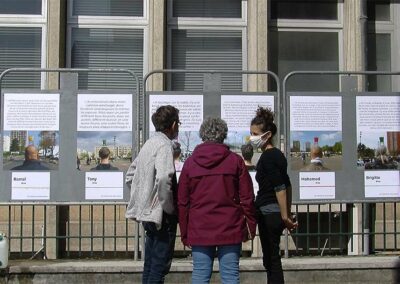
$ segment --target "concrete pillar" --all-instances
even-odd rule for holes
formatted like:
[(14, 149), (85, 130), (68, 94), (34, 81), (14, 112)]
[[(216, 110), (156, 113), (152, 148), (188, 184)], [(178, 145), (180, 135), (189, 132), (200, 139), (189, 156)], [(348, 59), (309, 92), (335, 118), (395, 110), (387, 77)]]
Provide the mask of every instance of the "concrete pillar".
[[(159, 69), (164, 69), (166, 60), (166, 25), (167, 27), (166, 18), (167, 18), (166, 11), (166, 0), (149, 0), (149, 29), (148, 68), (148, 72)], [(150, 77), (147, 84), (147, 90), (156, 91), (160, 91), (164, 90), (164, 75), (160, 74), (157, 74)]]
[[(268, 49), (267, 41), (268, 37), (268, 1), (262, 0), (255, 0), (253, 1), (248, 1), (248, 37), (247, 41), (248, 49), (247, 48), (248, 56), (248, 70), (264, 71), (268, 70), (268, 63), (267, 59)], [(248, 91), (256, 92), (259, 91), (267, 91), (268, 75), (248, 75)]]
[[(60, 68), (65, 67), (65, 56), (66, 34), (66, 0), (49, 0), (47, 10), (48, 15), (47, 22), (47, 61), (46, 68)], [(49, 89), (59, 89), (59, 84), (58, 73), (47, 73), (47, 85)]]
[[(344, 22), (343, 36), (344, 62), (344, 71), (366, 71), (366, 61), (365, 59), (367, 55), (365, 51), (364, 38), (363, 40), (364, 24), (365, 18), (363, 18), (363, 13), (362, 9), (364, 0), (345, 0), (343, 4), (344, 6), (343, 20)], [(358, 87), (360, 91), (364, 89), (364, 76), (359, 76)]]
[[(363, 9), (366, 0), (345, 0), (343, 4), (344, 6), (344, 13), (343, 17), (344, 25), (343, 45), (344, 53), (344, 71), (366, 71), (366, 64), (365, 39), (365, 27), (364, 25), (366, 20)], [(361, 216), (362, 204), (354, 204), (352, 214), (353, 217), (352, 222), (353, 226), (352, 227), (353, 233), (362, 233), (362, 220)], [(356, 235), (350, 240), (348, 252), (352, 255), (361, 255), (363, 250), (362, 245), (362, 235)], [(358, 90), (361, 91), (365, 90), (365, 76), (358, 76)]]
[[(47, 8), (47, 38), (46, 51), (47, 57), (46, 64), (46, 68), (60, 68), (65, 67), (66, 22), (66, 14), (67, 16), (66, 7), (66, 0), (57, 0), (59, 1), (49, 0)], [(46, 213), (46, 236), (56, 236), (58, 231), (58, 217), (57, 219), (59, 209), (55, 206), (47, 206)], [(49, 238), (46, 242), (46, 254), (49, 259), (57, 259), (57, 240), (54, 238)], [(47, 89), (59, 89), (59, 73), (46, 73), (47, 83)]]

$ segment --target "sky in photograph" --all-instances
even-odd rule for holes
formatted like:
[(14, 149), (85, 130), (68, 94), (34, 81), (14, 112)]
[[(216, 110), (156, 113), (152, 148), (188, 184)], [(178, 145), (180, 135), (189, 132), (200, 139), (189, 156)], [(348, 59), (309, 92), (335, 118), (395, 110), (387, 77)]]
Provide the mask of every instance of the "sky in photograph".
[[(39, 147), (39, 144), (41, 140), (40, 132), (42, 131), (27, 131), (27, 137), (31, 136), (32, 138), (32, 142), (30, 142), (30, 144), (36, 146), (34, 147)], [(56, 133), (56, 145), (59, 145), (59, 134), (57, 130)], [(9, 136), (10, 138), (10, 132), (12, 131), (4, 131), (3, 134), (3, 136)], [(10, 142), (11, 144), (11, 141)]]
[(132, 145), (132, 132), (78, 132), (77, 137), (78, 135), (77, 142), (77, 148), (83, 150), (90, 152), (94, 151), (95, 146), (99, 146), (103, 145), (103, 140), (106, 140), (107, 145), (114, 145), (114, 136), (116, 136), (116, 145)]
[[(382, 131), (383, 132), (362, 132), (361, 135), (361, 143), (365, 145), (367, 147), (372, 149), (376, 149), (378, 145), (380, 145), (379, 137), (384, 137), (384, 145), (388, 146), (387, 145), (387, 136), (386, 132)], [(360, 132), (358, 132), (357, 142), (357, 146), (360, 142)]]
[(321, 146), (326, 146), (324, 145), (332, 146), (337, 142), (341, 142), (342, 140), (342, 132), (338, 131), (292, 131), (290, 137), (290, 145), (293, 146), (293, 141), (300, 141), (302, 150), (305, 146), (305, 142), (310, 142), (312, 146), (314, 142), (314, 137), (318, 137), (318, 145)]

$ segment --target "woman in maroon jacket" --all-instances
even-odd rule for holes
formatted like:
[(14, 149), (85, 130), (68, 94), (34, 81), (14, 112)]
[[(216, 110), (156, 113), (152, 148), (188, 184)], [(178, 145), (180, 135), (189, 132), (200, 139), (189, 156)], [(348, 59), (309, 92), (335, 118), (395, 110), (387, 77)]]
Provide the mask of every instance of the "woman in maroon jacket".
[(187, 246), (192, 247), (193, 265), (192, 283), (206, 283), (210, 281), (215, 253), (218, 257), (222, 283), (239, 283), (239, 260), (242, 242), (254, 238), (256, 227), (253, 187), (252, 182), (243, 160), (240, 156), (230, 151), (228, 146), (223, 143), (228, 131), (227, 124), (221, 118), (207, 118), (200, 127), (200, 137), (204, 143), (197, 146), (192, 155), (185, 162), (179, 179), (178, 198), (179, 220), (182, 242)]

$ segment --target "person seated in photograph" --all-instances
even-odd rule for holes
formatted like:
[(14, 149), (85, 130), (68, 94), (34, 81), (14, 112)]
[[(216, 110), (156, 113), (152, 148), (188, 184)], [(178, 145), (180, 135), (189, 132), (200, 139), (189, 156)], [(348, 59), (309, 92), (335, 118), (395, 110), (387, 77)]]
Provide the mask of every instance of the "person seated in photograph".
[(365, 169), (397, 169), (397, 167), (393, 161), (392, 159), (389, 159), (387, 151), (387, 147), (383, 145), (381, 145), (376, 149), (375, 153), (375, 157), (372, 162), (366, 163), (365, 165)]
[(254, 154), (253, 146), (250, 144), (245, 144), (241, 146), (241, 151), (243, 159), (245, 163), (245, 165), (248, 171), (254, 171), (255, 169), (255, 165), (253, 165), (252, 160), (252, 158)]
[(49, 170), (49, 168), (43, 165), (42, 164), (39, 158), (39, 154), (37, 149), (34, 145), (30, 145), (25, 148), (25, 159), (22, 165), (14, 167), (10, 170)]
[(110, 162), (110, 151), (108, 147), (102, 147), (99, 151), (100, 163), (95, 167), (90, 170), (93, 171), (116, 171), (120, 170), (118, 168), (111, 165)]
[(311, 159), (310, 164), (306, 166), (301, 169), (303, 171), (324, 171), (329, 170), (328, 168), (324, 166), (324, 163), (322, 159), (323, 155), (323, 153), (322, 149), (318, 146), (313, 146), (310, 151), (310, 155)]

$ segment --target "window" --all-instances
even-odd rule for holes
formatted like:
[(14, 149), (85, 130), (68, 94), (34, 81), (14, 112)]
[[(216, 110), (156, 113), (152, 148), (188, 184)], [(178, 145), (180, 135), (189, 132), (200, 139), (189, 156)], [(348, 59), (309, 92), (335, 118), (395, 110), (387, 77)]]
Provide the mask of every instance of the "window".
[[(367, 58), (368, 65), (368, 70), (373, 71), (391, 71), (391, 45), (390, 34), (368, 34), (368, 60)], [(377, 76), (370, 75), (368, 78), (368, 91), (391, 91), (391, 76), (383, 75)]]
[(390, 14), (390, 0), (368, 0), (367, 5), (367, 16), (369, 21), (390, 21), (391, 17)]
[[(145, 15), (147, 1), (139, 0), (75, 0), (70, 3), (69, 9), (68, 28), (69, 48), (67, 52), (67, 62), (71, 68), (105, 68), (128, 69), (134, 71), (141, 81), (144, 73), (144, 47), (147, 23)], [(80, 73), (78, 85), (79, 89), (101, 89), (124, 88), (131, 89), (137, 87), (134, 78), (127, 73), (100, 73), (88, 72), (90, 73)]]
[[(0, 72), (10, 68), (44, 68), (46, 65), (44, 45), (45, 47), (45, 39), (44, 32), (46, 31), (47, 15), (45, 14), (47, 1), (43, 0), (2, 0), (0, 6)], [(10, 72), (2, 80), (2, 88), (40, 88), (44, 86), (45, 74), (34, 72), (26, 72), (22, 73)]]
[[(338, 34), (333, 32), (270, 32), (270, 69), (276, 72), (279, 77), (283, 79), (289, 72), (296, 70), (339, 70), (338, 45)], [(330, 91), (338, 91), (338, 76), (331, 76), (325, 75), (321, 76), (307, 75), (297, 75), (289, 79), (287, 86), (289, 90), (294, 88), (298, 91), (315, 91), (319, 90)]]
[[(0, 64), (1, 68), (0, 72), (10, 68), (29, 68), (27, 67), (38, 68), (41, 66), (41, 51), (42, 33), (41, 28), (34, 28), (0, 27), (0, 53)], [(32, 73), (28, 72), (26, 73), (11, 73), (3, 79), (4, 83), (1, 87), (8, 88), (40, 88), (40, 73)]]
[(272, 0), (271, 5), (271, 19), (297, 19), (320, 20), (338, 20), (338, 9), (337, 0), (310, 0), (306, 1), (302, 0)]
[(13, 14), (34, 15), (41, 15), (42, 13), (42, 0), (1, 0), (0, 10), (0, 14)]
[(173, 17), (201, 17), (224, 18), (241, 18), (241, 0), (173, 0)]
[(143, 17), (143, 0), (74, 0), (73, 5), (72, 14), (76, 16), (97, 16), (134, 17)]
[[(242, 71), (242, 36), (240, 31), (225, 31), (203, 30), (172, 30), (172, 44), (171, 48), (172, 54), (172, 69), (193, 69), (212, 70), (214, 69), (232, 71), (237, 70)], [(187, 74), (174, 74), (172, 78), (172, 90), (203, 90), (203, 74), (185, 73)], [(222, 75), (221, 82), (221, 88), (224, 90), (242, 90), (242, 76), (240, 75)]]
[[(143, 29), (118, 29), (78, 28), (72, 28), (71, 64), (72, 68), (109, 68), (128, 69), (132, 70), (141, 77), (143, 76)], [(91, 89), (114, 88), (130, 88), (135, 87), (133, 79), (129, 74), (115, 73), (108, 74), (104, 73), (82, 73), (79, 77), (79, 88)]]
[[(199, 70), (241, 71), (246, 69), (246, 63), (247, 1), (241, 0), (168, 0), (168, 34), (167, 66), (172, 69)], [(180, 90), (203, 91), (203, 74), (187, 73), (167, 75), (167, 90)], [(243, 91), (246, 87), (246, 81), (241, 74), (221, 74), (221, 91)]]
[[(342, 1), (334, 0), (311, 0), (307, 1), (293, 0), (274, 0), (271, 2), (270, 23), (269, 21), (268, 58), (269, 70), (274, 72), (283, 80), (287, 74), (293, 71), (337, 71), (341, 70), (341, 36), (343, 27), (342, 18)], [(339, 75), (294, 75), (288, 79), (286, 87), (288, 91), (339, 91)], [(276, 91), (276, 84), (270, 84), (269, 89)]]

